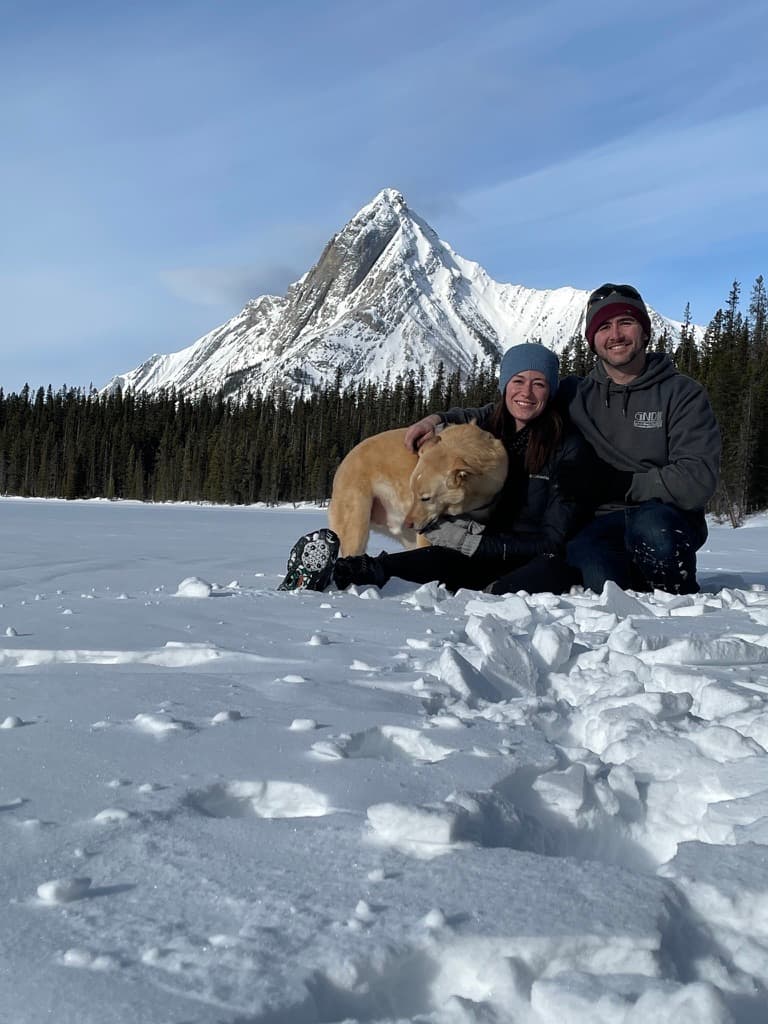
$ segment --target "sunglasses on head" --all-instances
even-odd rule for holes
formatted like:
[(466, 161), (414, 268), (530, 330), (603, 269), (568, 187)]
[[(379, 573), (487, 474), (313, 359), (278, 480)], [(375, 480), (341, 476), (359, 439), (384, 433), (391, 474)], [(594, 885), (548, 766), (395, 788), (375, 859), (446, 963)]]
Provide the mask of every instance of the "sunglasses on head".
[(589, 303), (600, 301), (606, 298), (611, 294), (615, 293), (626, 298), (643, 301), (638, 291), (633, 287), (629, 285), (621, 284), (606, 283), (590, 294), (589, 299)]

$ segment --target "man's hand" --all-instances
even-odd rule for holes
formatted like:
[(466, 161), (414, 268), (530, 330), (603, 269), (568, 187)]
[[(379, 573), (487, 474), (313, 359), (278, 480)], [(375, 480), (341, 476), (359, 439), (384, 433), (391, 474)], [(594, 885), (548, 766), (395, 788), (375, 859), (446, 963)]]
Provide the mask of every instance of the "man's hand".
[(430, 414), (408, 428), (404, 438), (404, 444), (411, 451), (417, 452), (425, 442), (435, 436), (436, 429), (442, 422), (441, 417), (436, 414)]
[(455, 517), (444, 517), (431, 526), (421, 532), (433, 546), (442, 546), (456, 550), (467, 556), (471, 556), (475, 554), (481, 541), (485, 525), (467, 517), (457, 516)]

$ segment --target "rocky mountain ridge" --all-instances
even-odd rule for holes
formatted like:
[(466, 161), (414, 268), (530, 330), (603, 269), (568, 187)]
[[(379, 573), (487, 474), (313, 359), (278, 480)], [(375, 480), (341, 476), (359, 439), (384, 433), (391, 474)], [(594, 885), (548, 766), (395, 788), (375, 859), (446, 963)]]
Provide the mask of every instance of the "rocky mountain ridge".
[[(494, 281), (480, 265), (457, 255), (394, 189), (384, 189), (329, 240), (316, 264), (282, 296), (264, 295), (250, 301), (239, 314), (179, 352), (152, 356), (139, 367), (114, 377), (107, 386), (142, 392), (174, 387), (189, 395), (222, 389), (228, 397), (284, 386), (294, 395), (340, 377), (343, 385), (398, 376), (411, 368), (423, 372), (426, 387), (431, 385), (442, 362), (445, 372), (467, 374), (474, 361), (496, 360), (512, 344), (537, 339), (560, 352), (571, 337), (581, 334), (587, 292), (567, 287), (544, 291)], [(650, 310), (655, 332), (666, 330), (673, 340), (679, 337), (681, 324)]]

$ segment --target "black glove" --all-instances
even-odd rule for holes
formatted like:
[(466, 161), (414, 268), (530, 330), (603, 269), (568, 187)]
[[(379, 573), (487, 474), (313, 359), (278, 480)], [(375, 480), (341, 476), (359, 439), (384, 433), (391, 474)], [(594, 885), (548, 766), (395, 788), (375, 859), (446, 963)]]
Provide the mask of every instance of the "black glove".
[(603, 463), (595, 480), (595, 489), (599, 499), (598, 504), (617, 503), (623, 503), (626, 499), (626, 494), (633, 482), (634, 473), (630, 471), (623, 471)]
[(581, 504), (595, 506), (612, 502), (623, 502), (633, 480), (634, 472), (619, 470), (598, 459), (594, 459), (586, 462), (564, 461), (556, 469), (556, 484), (563, 498), (567, 501), (574, 501)]

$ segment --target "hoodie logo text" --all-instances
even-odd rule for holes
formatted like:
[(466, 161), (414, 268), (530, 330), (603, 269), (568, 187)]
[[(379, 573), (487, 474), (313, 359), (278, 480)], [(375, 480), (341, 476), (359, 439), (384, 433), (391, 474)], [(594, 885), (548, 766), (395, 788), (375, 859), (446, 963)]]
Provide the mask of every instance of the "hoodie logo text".
[(657, 411), (635, 412), (633, 427), (641, 429), (659, 429), (663, 427), (663, 412), (661, 410)]

